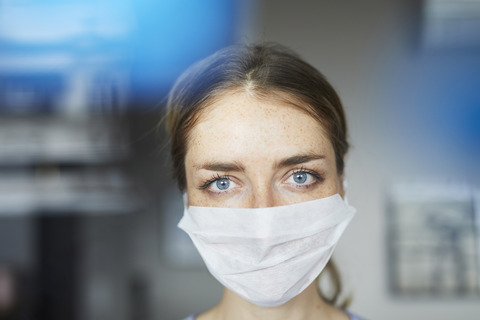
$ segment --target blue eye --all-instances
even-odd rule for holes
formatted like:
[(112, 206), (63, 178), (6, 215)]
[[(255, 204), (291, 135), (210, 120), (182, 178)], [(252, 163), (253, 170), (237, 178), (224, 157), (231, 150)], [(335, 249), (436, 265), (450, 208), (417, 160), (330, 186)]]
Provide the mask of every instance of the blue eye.
[(304, 169), (302, 169), (292, 173), (284, 182), (294, 187), (308, 187), (315, 184), (316, 182), (321, 181), (324, 179), (319, 175), (316, 172)]
[(216, 175), (209, 180), (203, 183), (204, 184), (200, 186), (197, 188), (201, 190), (205, 190), (218, 194), (222, 194), (231, 192), (240, 187), (238, 184), (231, 180), (233, 179), (228, 176), (222, 176)]
[(230, 180), (229, 180), (225, 178), (221, 178), (221, 179), (216, 180), (216, 186), (218, 189), (219, 190), (225, 190), (229, 188), (230, 186)]
[(293, 179), (295, 183), (302, 184), (306, 182), (308, 177), (307, 173), (303, 172), (298, 172), (300, 173), (296, 173), (293, 175)]

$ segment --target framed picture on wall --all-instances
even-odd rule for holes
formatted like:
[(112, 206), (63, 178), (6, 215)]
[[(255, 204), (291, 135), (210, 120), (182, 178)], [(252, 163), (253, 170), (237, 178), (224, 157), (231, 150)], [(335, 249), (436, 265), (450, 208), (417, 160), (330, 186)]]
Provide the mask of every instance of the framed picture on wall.
[(413, 182), (415, 183), (397, 183), (390, 188), (388, 204), (388, 261), (390, 280), (390, 288), (393, 293), (406, 296), (412, 295), (435, 296), (455, 296), (480, 295), (479, 212), (478, 190), (463, 185)]

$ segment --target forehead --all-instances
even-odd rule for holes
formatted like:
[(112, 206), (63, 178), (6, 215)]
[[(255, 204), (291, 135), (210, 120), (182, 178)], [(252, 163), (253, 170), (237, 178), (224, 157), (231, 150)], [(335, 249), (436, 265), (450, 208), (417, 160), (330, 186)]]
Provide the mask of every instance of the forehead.
[(291, 153), (317, 153), (321, 151), (325, 153), (334, 153), (328, 138), (319, 122), (300, 108), (279, 99), (259, 99), (247, 93), (238, 92), (223, 95), (202, 110), (200, 115), (190, 133), (187, 148), (186, 160), (192, 160), (192, 157), (204, 160), (218, 160), (218, 157), (227, 158), (231, 160), (239, 160), (266, 159)]

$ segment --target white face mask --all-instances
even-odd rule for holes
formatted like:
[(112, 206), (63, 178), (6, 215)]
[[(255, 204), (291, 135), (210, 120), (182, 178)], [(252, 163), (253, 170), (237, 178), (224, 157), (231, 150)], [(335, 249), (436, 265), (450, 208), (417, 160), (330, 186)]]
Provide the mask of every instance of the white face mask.
[(226, 208), (185, 206), (184, 216), (177, 226), (189, 234), (211, 273), (220, 283), (247, 300), (259, 306), (280, 306), (299, 294), (314, 281), (326, 265), (341, 235), (356, 211), (337, 194), (326, 198), (291, 205), (263, 208)]

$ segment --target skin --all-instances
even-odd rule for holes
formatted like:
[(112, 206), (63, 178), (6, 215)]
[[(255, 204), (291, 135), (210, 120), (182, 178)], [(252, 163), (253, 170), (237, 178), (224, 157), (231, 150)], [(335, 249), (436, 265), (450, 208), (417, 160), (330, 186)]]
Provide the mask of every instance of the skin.
[[(321, 125), (309, 115), (298, 108), (276, 99), (258, 99), (247, 92), (236, 92), (225, 93), (213, 103), (204, 109), (192, 131), (188, 142), (185, 163), (188, 199), (189, 206), (256, 208), (286, 205), (327, 197), (339, 193), (343, 196), (342, 179), (337, 172), (333, 147)], [(201, 320), (216, 319), (290, 319), (294, 320), (321, 319), (349, 319), (346, 314), (322, 301), (314, 283), (293, 299), (278, 307), (260, 307), (245, 300), (226, 288), (220, 304), (196, 318)], [(222, 184), (218, 185), (217, 181), (230, 185), (222, 191)]]

